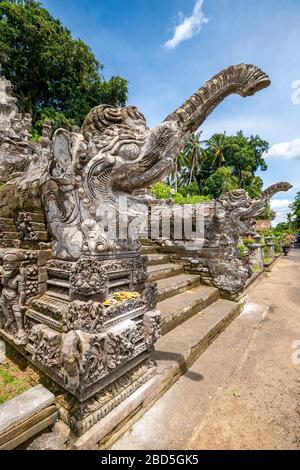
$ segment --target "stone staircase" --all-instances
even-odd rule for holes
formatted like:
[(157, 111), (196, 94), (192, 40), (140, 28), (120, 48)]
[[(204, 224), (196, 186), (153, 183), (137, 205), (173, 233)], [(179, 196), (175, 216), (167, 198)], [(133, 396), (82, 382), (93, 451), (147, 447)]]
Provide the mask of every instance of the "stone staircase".
[[(159, 385), (156, 395), (161, 395), (189, 368), (209, 345), (240, 312), (241, 307), (238, 303), (220, 298), (219, 289), (202, 285), (199, 275), (185, 273), (182, 265), (170, 262), (169, 255), (163, 252), (161, 247), (151, 242), (144, 242), (142, 249), (142, 254), (148, 257), (148, 265), (149, 281), (156, 281), (158, 289), (158, 301), (157, 308), (161, 311), (162, 323), (162, 336), (156, 343), (153, 358), (157, 365), (157, 381)], [(158, 397), (154, 395), (153, 402)]]
[[(208, 316), (217, 319), (222, 327), (222, 320), (227, 317), (232, 308), (233, 315), (237, 305), (235, 302), (228, 301), (220, 298), (219, 292), (217, 288), (201, 285), (200, 276), (193, 274), (185, 273), (183, 265), (170, 262), (169, 255), (161, 251), (161, 247), (151, 242), (144, 242), (142, 249), (142, 254), (148, 258), (148, 267), (149, 281), (156, 281), (158, 289), (158, 303), (157, 308), (161, 311), (162, 321), (162, 333), (170, 339), (172, 330), (177, 329), (172, 334), (176, 335), (183, 326), (182, 324), (187, 323), (184, 327), (188, 327), (189, 323), (194, 315), (203, 318)], [(162, 344), (163, 340), (166, 341), (164, 336), (157, 345)]]
[(168, 254), (164, 253), (158, 245), (147, 241), (142, 244), (142, 254), (148, 258), (148, 265), (149, 281), (156, 281), (158, 289), (158, 301), (157, 308), (161, 311), (162, 321), (162, 336), (156, 343), (152, 357), (156, 364), (155, 375), (122, 403), (89, 430), (74, 443), (74, 449), (109, 448), (136, 420), (177, 381), (179, 377), (185, 373), (210, 344), (238, 314), (241, 307), (238, 303), (220, 298), (219, 289), (202, 285), (198, 275), (186, 273), (181, 264), (171, 262)]
[[(184, 272), (182, 264), (171, 262), (168, 254), (161, 252), (162, 248), (155, 244), (149, 243), (142, 246), (142, 254), (148, 257), (148, 265), (149, 281), (157, 281), (158, 293), (158, 301), (157, 308), (161, 311), (162, 321), (162, 337), (157, 341), (152, 357), (156, 364), (155, 372), (152, 378), (139, 388), (127, 399), (123, 401), (105, 417), (97, 423), (73, 443), (75, 449), (104, 448), (108, 448), (156, 401), (186, 372), (211, 343), (239, 313), (241, 307), (238, 303), (220, 298), (218, 289), (201, 284), (200, 276)], [(63, 271), (59, 270), (55, 267), (48, 266), (47, 290), (41, 297), (32, 301), (27, 315), (34, 321), (45, 323), (58, 331), (63, 331), (61, 312), (66, 309), (69, 301), (69, 283)], [(27, 348), (31, 349), (28, 343)]]

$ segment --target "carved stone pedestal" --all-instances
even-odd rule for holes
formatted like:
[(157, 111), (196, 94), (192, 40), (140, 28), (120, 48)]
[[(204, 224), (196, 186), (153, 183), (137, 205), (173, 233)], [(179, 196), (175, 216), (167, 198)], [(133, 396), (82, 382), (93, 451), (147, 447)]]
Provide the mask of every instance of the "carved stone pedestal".
[(94, 395), (90, 398), (82, 402), (70, 394), (66, 393), (58, 397), (56, 402), (61, 418), (70, 428), (73, 433), (78, 437), (82, 435), (107, 415), (124, 400), (131, 396), (135, 391), (150, 379), (154, 375), (155, 369), (153, 365), (148, 359), (144, 359), (142, 362), (131, 369), (127, 372), (123, 371), (123, 375)]
[[(106, 255), (96, 257), (83, 257), (75, 262), (50, 259), (46, 265), (47, 276), (45, 293), (38, 295), (38, 252), (32, 251), (6, 249), (3, 253), (3, 263), (4, 279), (1, 300), (2, 309), (0, 334), (11, 343), (36, 366), (63, 388), (69, 392), (63, 396), (61, 403), (62, 418), (69, 424), (75, 434), (80, 435), (94, 424), (151, 377), (153, 370), (149, 354), (160, 334), (160, 314), (155, 309), (156, 299), (155, 284), (144, 285), (147, 277), (146, 260), (138, 253), (115, 255), (113, 259)], [(12, 286), (9, 292), (12, 299), (6, 310), (11, 313), (11, 328), (7, 327), (7, 320), (4, 315), (6, 303), (7, 291), (6, 285)], [(12, 314), (19, 311), (14, 305), (19, 305), (20, 297), (24, 294), (24, 305), (19, 324)]]

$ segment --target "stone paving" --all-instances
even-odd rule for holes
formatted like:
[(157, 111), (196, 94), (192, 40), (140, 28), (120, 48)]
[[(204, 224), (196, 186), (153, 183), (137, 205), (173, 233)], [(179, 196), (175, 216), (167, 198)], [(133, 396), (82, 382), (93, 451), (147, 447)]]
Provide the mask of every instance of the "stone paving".
[(300, 427), (299, 404), (299, 374), (300, 366), (293, 363), (292, 356), (294, 352), (294, 361), (300, 360), (300, 356), (292, 347), (300, 337), (300, 250), (295, 249), (286, 257), (282, 257), (265, 277), (249, 293), (250, 306), (226, 329), (166, 394), (118, 441), (114, 445), (112, 449), (300, 449), (299, 431)]

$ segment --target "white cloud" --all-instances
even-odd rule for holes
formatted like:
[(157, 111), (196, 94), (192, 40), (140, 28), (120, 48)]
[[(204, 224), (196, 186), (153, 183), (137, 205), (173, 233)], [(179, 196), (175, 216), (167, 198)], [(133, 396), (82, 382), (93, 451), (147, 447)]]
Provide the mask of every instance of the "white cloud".
[(172, 38), (165, 43), (165, 47), (168, 49), (173, 49), (177, 47), (180, 43), (195, 36), (202, 29), (203, 25), (208, 22), (208, 18), (205, 17), (202, 8), (204, 0), (196, 0), (192, 15), (188, 17), (183, 18), (180, 24), (175, 27), (174, 33)]
[(274, 199), (272, 200), (271, 201), (271, 208), (274, 210), (281, 212), (283, 212), (288, 209), (289, 205), (293, 202), (291, 200), (287, 199)]
[(287, 199), (272, 199), (270, 203), (271, 204), (271, 208), (276, 212), (276, 218), (273, 222), (273, 226), (280, 222), (282, 222), (286, 220), (286, 215), (291, 211), (289, 207), (289, 206), (292, 202), (291, 200)]
[(267, 158), (280, 158), (288, 160), (300, 160), (300, 138), (297, 138), (292, 140), (275, 144), (270, 148), (268, 152), (265, 156)]

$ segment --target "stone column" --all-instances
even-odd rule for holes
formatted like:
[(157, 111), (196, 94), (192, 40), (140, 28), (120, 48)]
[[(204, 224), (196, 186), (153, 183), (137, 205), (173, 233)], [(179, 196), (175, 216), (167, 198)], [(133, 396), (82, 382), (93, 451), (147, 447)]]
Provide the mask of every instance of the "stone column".
[(265, 241), (267, 248), (268, 246), (269, 253), (269, 257), (272, 259), (274, 259), (275, 255), (275, 251), (274, 244), (272, 240), (272, 237), (265, 237)]
[(264, 260), (263, 251), (263, 247), (261, 243), (261, 236), (259, 235), (255, 235), (254, 237), (255, 243), (254, 243), (248, 247), (251, 251), (250, 260), (251, 258), (251, 264), (258, 266), (261, 270), (263, 267), (263, 258)]

